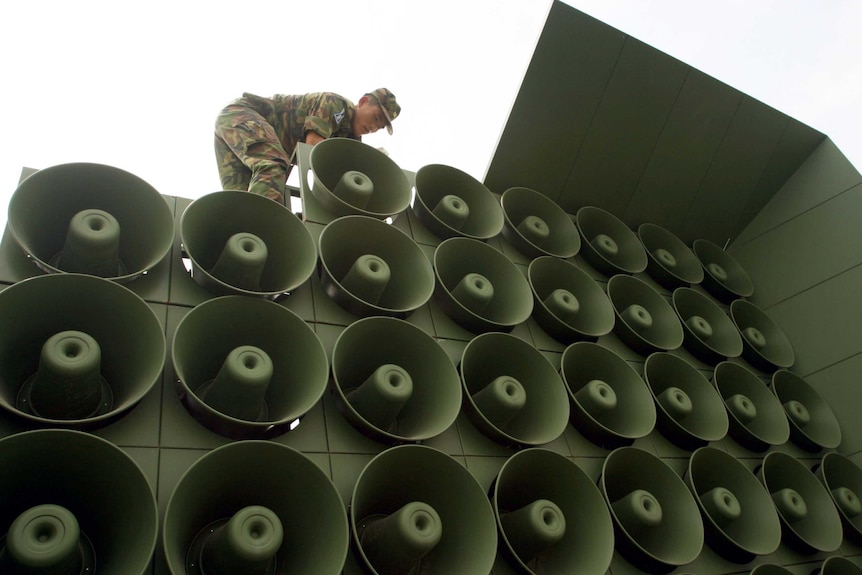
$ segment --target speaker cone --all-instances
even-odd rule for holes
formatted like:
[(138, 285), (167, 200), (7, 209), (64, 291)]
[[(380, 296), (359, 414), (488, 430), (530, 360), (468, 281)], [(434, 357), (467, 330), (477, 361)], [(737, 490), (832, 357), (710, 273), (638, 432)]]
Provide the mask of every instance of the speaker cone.
[(348, 524), (343, 502), (328, 476), (311, 460), (292, 448), (272, 442), (251, 440), (225, 445), (205, 454), (183, 474), (170, 496), (164, 516), (162, 539), (168, 568), (173, 575), (218, 575), (288, 573), (311, 575), (336, 575), (342, 572), (349, 545)]
[(582, 240), (582, 248), (580, 252), (589, 264), (602, 274), (609, 276), (624, 273), (632, 274), (644, 271), (647, 267), (647, 256), (643, 246), (635, 233), (623, 222), (611, 213), (596, 207), (584, 206), (576, 213), (576, 221)]
[(309, 162), (313, 175), (312, 195), (325, 210), (337, 217), (348, 215), (362, 215), (381, 219), (396, 216), (409, 207), (411, 196), (410, 183), (402, 170), (385, 154), (373, 147), (350, 138), (330, 138), (314, 146), (310, 153)]
[(347, 311), (359, 316), (384, 315), (403, 318), (429, 301), (434, 291), (435, 279), (431, 262), (413, 240), (399, 230), (381, 221), (362, 216), (345, 216), (332, 221), (321, 232), (320, 239), (321, 281), (326, 294)]
[(730, 307), (731, 318), (742, 336), (743, 344), (742, 356), (746, 361), (759, 370), (771, 373), (778, 369), (791, 367), (795, 361), (795, 355), (791, 343), (778, 325), (762, 310), (753, 304), (745, 300), (735, 300)]
[(558, 373), (543, 354), (525, 341), (509, 334), (487, 333), (476, 337), (465, 347), (460, 365), (461, 378), (463, 383), (465, 412), (479, 430), (493, 440), (504, 444), (516, 446), (545, 444), (557, 439), (564, 431), (569, 419), (569, 406), (565, 388)]
[(586, 340), (593, 341), (613, 330), (615, 319), (613, 306), (600, 286), (583, 270), (563, 260), (550, 256), (540, 256), (532, 261), (528, 269), (528, 278), (534, 297), (533, 317), (540, 326), (555, 339), (565, 344)]
[(831, 552), (837, 550), (843, 539), (843, 533), (841, 521), (835, 506), (827, 490), (811, 471), (801, 462), (789, 455), (781, 452), (770, 452), (765, 456), (757, 475), (770, 494), (781, 519), (784, 542), (802, 553)]
[(729, 358), (734, 358), (742, 355), (743, 343), (740, 335), (733, 322), (727, 314), (707, 296), (691, 288), (681, 287), (673, 292), (672, 303), (682, 323), (684, 334), (683, 346), (698, 359), (708, 364), (714, 365)]
[(97, 573), (107, 575), (142, 575), (150, 572), (150, 562), (155, 547), (158, 527), (158, 513), (152, 489), (140, 468), (124, 451), (107, 441), (87, 433), (68, 430), (37, 430), (13, 435), (0, 440), (0, 458), (4, 463), (4, 472), (0, 474), (0, 489), (5, 500), (0, 509), (0, 572), (12, 574)]
[(522, 323), (530, 317), (533, 309), (533, 297), (529, 283), (517, 266), (497, 250), (475, 239), (454, 237), (444, 241), (435, 249), (434, 264), (437, 281), (435, 291), (436, 300), (444, 312), (460, 326), (474, 333), (482, 333), (492, 331), (511, 331), (515, 325)]
[(637, 228), (637, 234), (648, 255), (647, 273), (662, 286), (670, 290), (695, 284), (699, 284), (703, 279), (704, 275), (700, 262), (690, 248), (670, 231), (655, 224), (643, 223)]
[(835, 452), (825, 453), (815, 473), (830, 494), (841, 517), (845, 536), (858, 544), (862, 541), (862, 501), (859, 496), (862, 492), (862, 469), (847, 457)]
[(750, 297), (754, 292), (754, 286), (746, 271), (737, 260), (719, 246), (705, 239), (696, 239), (692, 245), (693, 251), (701, 263), (704, 273), (702, 284), (706, 290), (719, 300), (725, 303), (731, 303), (734, 299)]
[(781, 525), (773, 502), (763, 486), (746, 466), (724, 451), (710, 447), (701, 447), (692, 454), (685, 478), (700, 508), (703, 517), (707, 543), (723, 557), (736, 563), (748, 563), (757, 556), (768, 555), (777, 550), (781, 541)]
[(432, 448), (418, 445), (404, 445), (391, 448), (379, 454), (366, 465), (355, 485), (349, 510), (353, 544), (365, 569), (378, 575), (393, 575), (405, 573), (421, 573), (431, 575), (458, 573), (490, 573), (496, 556), (497, 536), (493, 510), (481, 487), (465, 468), (452, 458)]
[(514, 187), (505, 191), (501, 197), (501, 202), (505, 219), (502, 234), (519, 252), (531, 259), (543, 256), (554, 256), (560, 258), (569, 258), (575, 256), (580, 250), (581, 240), (573, 221), (557, 204), (544, 195), (532, 189), (521, 187)]
[(709, 382), (697, 369), (683, 359), (667, 353), (655, 353), (647, 358), (644, 369), (644, 377), (656, 401), (658, 416), (657, 426), (664, 436), (682, 448), (692, 450), (703, 446), (709, 442), (718, 441), (726, 435), (729, 425), (728, 418), (723, 402), (713, 386)]
[(54, 274), (29, 278), (0, 291), (0, 314), (5, 324), (0, 331), (0, 406), (31, 424), (86, 429), (94, 429), (115, 421), (138, 403), (160, 379), (164, 365), (166, 344), (163, 328), (153, 311), (141, 298), (121, 285), (95, 276), (78, 274)]
[(779, 402), (783, 407), (790, 425), (790, 439), (799, 446), (810, 452), (816, 453), (824, 449), (835, 449), (842, 443), (842, 433), (838, 420), (833, 410), (821, 395), (801, 377), (787, 370), (779, 370), (774, 373), (772, 379), (772, 389)]
[(616, 316), (614, 331), (629, 348), (642, 355), (648, 355), (655, 352), (674, 350), (683, 344), (684, 335), (679, 318), (670, 304), (657, 292), (643, 281), (632, 276), (619, 274), (610, 278), (607, 287), (608, 296), (614, 308)]
[(594, 482), (574, 463), (562, 455), (543, 449), (534, 448), (520, 451), (509, 458), (500, 471), (493, 486), (491, 495), (504, 556), (520, 572), (534, 574), (572, 573), (602, 575), (607, 572), (613, 554), (614, 542), (613, 526), (608, 509)]
[(284, 433), (322, 397), (328, 381), (329, 365), (325, 351), (317, 336), (305, 322), (285, 307), (267, 300), (240, 296), (223, 296), (203, 303), (192, 309), (178, 324), (173, 340), (172, 356), (177, 378), (177, 391), (183, 404), (193, 417), (210, 430), (233, 439), (270, 438)]
[(415, 442), (439, 435), (453, 424), (459, 413), (462, 399), (461, 382), (455, 366), (437, 342), (416, 326), (397, 319), (377, 317), (359, 320), (346, 328), (336, 341), (332, 354), (332, 372), (337, 404), (348, 421), (357, 429), (375, 439), (388, 443)]
[(173, 246), (174, 232), (173, 216), (165, 199), (150, 185), (135, 175), (114, 167), (87, 163), (74, 163), (54, 166), (37, 171), (22, 182), (10, 198), (8, 225), (13, 237), (39, 268), (48, 273), (63, 272), (89, 274), (120, 282), (131, 281), (143, 275), (164, 259)]
[(729, 420), (729, 434), (736, 442), (750, 450), (760, 452), (767, 451), (770, 447), (785, 444), (790, 436), (790, 427), (782, 405), (761, 379), (742, 365), (730, 362), (721, 362), (714, 370), (713, 382), (727, 409)]
[(571, 345), (563, 352), (560, 371), (569, 395), (571, 406), (571, 421), (581, 434), (593, 443), (607, 449), (628, 445), (652, 432), (656, 421), (656, 409), (648, 388), (639, 374), (623, 359), (607, 348), (592, 342), (580, 342)]
[(701, 552), (704, 540), (704, 529), (697, 503), (681, 478), (669, 466), (656, 456), (635, 447), (619, 447), (605, 459), (599, 486), (609, 506), (615, 527), (617, 550), (634, 566), (650, 573), (667, 573), (694, 560)]
[(465, 237), (483, 241), (496, 236), (504, 229), (504, 216), (500, 200), (481, 183), (468, 174), (455, 168), (438, 164), (425, 165), (417, 171), (415, 177), (415, 187), (416, 191), (412, 209), (418, 220), (438, 238), (445, 239), (456, 237)]

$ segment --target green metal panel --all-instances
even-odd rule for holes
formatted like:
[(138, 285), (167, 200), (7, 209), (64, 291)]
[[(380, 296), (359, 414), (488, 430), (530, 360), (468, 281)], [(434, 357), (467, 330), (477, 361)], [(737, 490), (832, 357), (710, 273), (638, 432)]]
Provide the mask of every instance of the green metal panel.
[(680, 62), (632, 38), (627, 39), (595, 116), (574, 161), (571, 174), (564, 187), (558, 203), (565, 209), (571, 212), (584, 205), (596, 206), (617, 214), (623, 212), (649, 160), (658, 139), (677, 98), (689, 68)]
[(858, 354), (806, 377), (806, 382), (817, 390), (834, 411), (840, 425), (843, 439), (841, 449), (842, 453), (854, 453), (862, 451), (862, 418), (858, 418), (859, 406), (862, 402), (862, 391), (859, 384), (859, 375), (862, 371), (862, 352)]
[(686, 218), (691, 201), (716, 153), (739, 105), (743, 95), (736, 90), (695, 69), (691, 69), (652, 153), (650, 160), (622, 218), (633, 226), (648, 222), (673, 230), (679, 230)]
[(501, 193), (513, 186), (529, 187), (557, 199), (568, 177), (574, 155), (580, 147), (604, 92), (624, 41), (624, 34), (596, 20), (574, 11), (559, 3), (554, 3), (506, 125), (487, 173), (485, 185), (494, 192)]

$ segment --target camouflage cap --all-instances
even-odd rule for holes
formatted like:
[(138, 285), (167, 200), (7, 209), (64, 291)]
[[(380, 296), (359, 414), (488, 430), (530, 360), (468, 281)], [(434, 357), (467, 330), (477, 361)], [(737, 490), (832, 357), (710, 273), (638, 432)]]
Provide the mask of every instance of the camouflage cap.
[(365, 94), (374, 98), (380, 106), (386, 119), (387, 124), (386, 128), (390, 136), (393, 132), (391, 122), (400, 115), (401, 108), (397, 101), (393, 93), (386, 88), (379, 88), (371, 92)]

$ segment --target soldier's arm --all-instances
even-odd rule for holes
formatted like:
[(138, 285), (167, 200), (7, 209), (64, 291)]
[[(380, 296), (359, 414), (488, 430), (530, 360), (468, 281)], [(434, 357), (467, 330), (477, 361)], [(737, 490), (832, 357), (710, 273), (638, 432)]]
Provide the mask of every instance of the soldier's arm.
[(313, 146), (320, 142), (326, 139), (315, 131), (310, 130), (305, 133), (305, 143), (309, 144)]

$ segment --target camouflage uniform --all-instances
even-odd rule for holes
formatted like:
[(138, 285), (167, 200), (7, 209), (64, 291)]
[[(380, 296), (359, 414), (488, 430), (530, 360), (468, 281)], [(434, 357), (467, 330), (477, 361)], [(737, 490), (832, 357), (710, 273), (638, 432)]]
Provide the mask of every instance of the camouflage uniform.
[(218, 114), (215, 126), (215, 152), (223, 190), (244, 190), (268, 197), (280, 203), (284, 203), (285, 184), (296, 143), (303, 142), (306, 131), (313, 130), (325, 138), (340, 137), (359, 139), (351, 130), (355, 107), (352, 102), (334, 93), (322, 92), (300, 95), (276, 95), (271, 98), (264, 98), (247, 93), (227, 106)]

